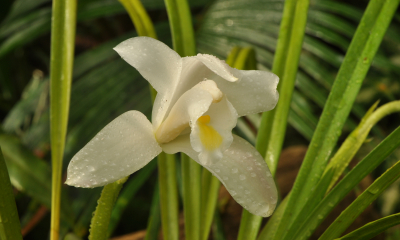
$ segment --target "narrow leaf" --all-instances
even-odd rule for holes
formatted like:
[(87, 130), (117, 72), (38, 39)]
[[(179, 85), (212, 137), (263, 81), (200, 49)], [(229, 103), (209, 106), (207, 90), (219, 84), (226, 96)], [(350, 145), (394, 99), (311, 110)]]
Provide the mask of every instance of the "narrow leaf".
[(400, 161), (399, 161), (384, 173), (376, 180), (354, 201), (342, 212), (323, 234), (319, 239), (322, 240), (334, 239), (340, 236), (360, 214), (378, 197), (379, 197), (384, 190), (400, 177)]
[(356, 240), (371, 239), (389, 228), (394, 226), (400, 224), (400, 213), (397, 213), (377, 220), (369, 223), (360, 228), (355, 230), (352, 232), (338, 239), (339, 240)]
[(0, 239), (7, 240), (22, 240), (21, 228), (19, 220), (18, 213), (14, 197), (13, 189), (12, 189), (5, 161), (3, 157), (1, 149), (0, 150), (0, 190), (1, 194), (0, 203)]
[(311, 234), (342, 199), (366, 176), (384, 161), (400, 144), (400, 127), (398, 127), (362, 160), (330, 191), (303, 223), (294, 236), (301, 238), (301, 237), (305, 237)]
[(51, 36), (50, 78), (50, 117), (52, 168), (52, 184), (51, 219), (50, 240), (59, 240), (60, 199), (61, 195), (62, 162), (63, 158), (69, 109), (70, 97), (75, 40), (76, 16), (76, 10), (77, 0), (53, 0)]

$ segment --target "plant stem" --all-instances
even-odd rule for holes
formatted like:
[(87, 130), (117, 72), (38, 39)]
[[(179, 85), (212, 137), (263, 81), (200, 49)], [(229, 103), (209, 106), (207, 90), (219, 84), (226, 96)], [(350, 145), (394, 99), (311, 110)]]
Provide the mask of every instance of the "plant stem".
[(215, 217), (215, 212), (218, 200), (218, 195), (220, 187), (220, 181), (207, 170), (208, 169), (203, 168), (202, 178), (201, 199), (201, 209), (200, 240), (206, 240), (208, 239), (211, 226), (214, 215)]
[(74, 52), (76, 20), (76, 10), (77, 0), (53, 0), (53, 6), (51, 34), (50, 80), (50, 119), (51, 141), (52, 169), (52, 188), (51, 211), (51, 219), (50, 240), (59, 240), (61, 182), (62, 174), (62, 165), (67, 127), (69, 108)]
[(173, 47), (176, 52), (183, 57), (186, 56), (191, 56), (196, 54), (196, 47), (195, 43), (194, 34), (190, 9), (187, 0), (165, 0), (165, 4), (167, 9), (169, 21), (171, 28), (172, 37), (173, 43)]
[(200, 212), (201, 206), (200, 202), (201, 198), (201, 171), (202, 169), (200, 165), (191, 159), (185, 154), (181, 153), (182, 178), (183, 194), (184, 213), (185, 221), (185, 238), (188, 240), (200, 240)]
[(158, 159), (159, 184), (160, 192), (161, 214), (163, 236), (165, 240), (179, 240), (178, 217), (178, 195), (176, 175), (176, 169), (175, 156), (163, 152), (159, 154)]
[(154, 27), (150, 18), (145, 9), (140, 1), (141, 0), (119, 0), (124, 7), (125, 9), (128, 13), (134, 25), (139, 36), (146, 36), (151, 37), (157, 39), (157, 36)]
[(110, 219), (113, 208), (119, 193), (123, 185), (129, 177), (126, 177), (111, 184), (107, 184), (103, 189), (100, 197), (98, 201), (98, 204), (95, 211), (91, 221), (89, 240), (104, 240), (108, 239), (109, 233), (108, 231), (109, 227)]

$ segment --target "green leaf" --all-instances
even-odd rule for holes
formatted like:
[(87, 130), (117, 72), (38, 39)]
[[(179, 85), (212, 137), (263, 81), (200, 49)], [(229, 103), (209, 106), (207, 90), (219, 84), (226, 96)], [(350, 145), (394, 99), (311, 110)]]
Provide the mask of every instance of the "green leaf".
[(400, 213), (396, 214), (394, 214), (377, 220), (369, 223), (358, 229), (357, 229), (350, 233), (338, 239), (339, 240), (354, 240), (371, 239), (379, 234), (383, 232), (387, 229), (396, 225), (400, 224)]
[(321, 179), (319, 183), (315, 186), (315, 189), (309, 199), (310, 199), (302, 209), (295, 219), (293, 220), (293, 224), (285, 234), (283, 238), (285, 240), (292, 239), (297, 230), (304, 222), (307, 218), (308, 214), (313, 211), (318, 204), (324, 198), (326, 190), (328, 187), (335, 172), (335, 168), (333, 168), (326, 172), (326, 173)]
[(150, 18), (147, 13), (142, 4), (139, 0), (120, 0), (120, 1), (130, 16), (135, 26), (137, 32), (139, 36), (146, 36), (151, 37), (157, 39), (156, 33), (153, 25)]
[(282, 218), (284, 211), (285, 210), (288, 198), (286, 198), (288, 197), (284, 198), (277, 209), (269, 220), (266, 225), (262, 230), (258, 238), (258, 240), (272, 240), (276, 233), (277, 228)]
[(155, 188), (151, 205), (150, 214), (146, 231), (146, 235), (145, 240), (158, 240), (159, 230), (161, 226), (161, 213), (160, 204), (159, 189), (158, 184)]
[(309, 215), (302, 225), (298, 229), (294, 236), (300, 238), (308, 236), (319, 226), (326, 217), (343, 198), (367, 175), (384, 161), (400, 144), (400, 127), (398, 127), (362, 160), (334, 187)]
[(70, 99), (75, 41), (76, 15), (76, 0), (54, 0), (53, 5), (52, 18), (50, 72), (50, 128), (52, 167), (51, 227), (50, 236), (51, 240), (59, 240), (59, 231), (61, 192), (62, 166), (67, 128)]
[(14, 187), (21, 191), (26, 193), (48, 207), (50, 207), (51, 189), (51, 171), (49, 165), (42, 160), (36, 157), (30, 152), (22, 146), (17, 137), (3, 134), (0, 137), (0, 145), (3, 151), (8, 168), (11, 181)]
[(289, 218), (297, 215), (306, 203), (315, 185), (319, 180), (326, 166), (327, 162), (340, 134), (345, 121), (351, 109), (352, 105), (378, 48), (399, 2), (398, 0), (389, 0), (384, 2), (376, 0), (372, 0), (369, 4), (366, 10), (339, 71), (315, 132), (300, 170), (293, 187), (280, 228), (278, 229), (277, 238), (279, 238), (289, 226)]
[(1, 149), (0, 150), (0, 191), (2, 194), (0, 201), (0, 238), (4, 240), (22, 240), (21, 230), (20, 221), (19, 223), (18, 213), (14, 197), (13, 189), (12, 189), (5, 161), (3, 157)]
[(334, 239), (340, 236), (360, 214), (378, 197), (379, 197), (384, 190), (400, 177), (400, 161), (399, 161), (384, 173), (376, 180), (360, 195), (350, 204), (328, 228), (322, 235), (319, 239), (322, 240)]
[(327, 172), (330, 168), (335, 168), (335, 172), (328, 190), (332, 188), (343, 172), (355, 155), (361, 146), (365, 141), (367, 137), (369, 132), (374, 125), (384, 117), (395, 112), (400, 111), (400, 101), (396, 101), (384, 105), (379, 108), (374, 112), (378, 102), (373, 105), (362, 120), (358, 127), (349, 135), (336, 153), (332, 158), (326, 169)]
[(221, 185), (219, 180), (211, 173), (207, 169), (203, 168), (202, 171), (201, 197), (201, 208), (200, 231), (200, 240), (206, 240), (208, 239), (213, 218), (215, 215), (218, 199), (219, 190)]
[(196, 54), (196, 49), (191, 15), (188, 3), (186, 0), (165, 0), (165, 3), (171, 28), (173, 47), (176, 52), (183, 57), (186, 56), (192, 56)]

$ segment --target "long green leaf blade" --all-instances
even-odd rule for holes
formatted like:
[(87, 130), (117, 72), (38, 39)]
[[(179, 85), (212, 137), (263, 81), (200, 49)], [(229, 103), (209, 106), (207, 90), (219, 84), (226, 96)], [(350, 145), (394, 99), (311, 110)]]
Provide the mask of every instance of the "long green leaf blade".
[(0, 203), (0, 238), (4, 240), (22, 240), (21, 228), (18, 216), (18, 213), (10, 180), (8, 173), (6, 164), (2, 154), (1, 148), (0, 150), (0, 190), (1, 194)]
[(383, 232), (387, 229), (396, 225), (400, 224), (400, 213), (397, 213), (377, 220), (369, 223), (358, 229), (338, 239), (339, 240), (357, 240), (370, 239)]
[(161, 226), (161, 213), (160, 204), (159, 189), (158, 184), (155, 188), (151, 205), (150, 214), (147, 227), (146, 232), (145, 240), (158, 240), (159, 230)]
[(304, 160), (290, 195), (288, 204), (281, 224), (277, 234), (277, 239), (279, 239), (290, 225), (289, 216), (295, 216), (301, 211), (313, 189), (313, 187), (319, 180), (326, 166), (327, 162), (340, 134), (345, 121), (350, 111), (355, 98), (372, 61), (399, 2), (398, 0), (390, 0), (386, 1), (372, 0), (369, 4), (365, 13), (357, 30), (341, 67), (337, 76), (333, 87), (326, 104)]
[(383, 162), (394, 150), (400, 146), (400, 127), (398, 127), (373, 150), (340, 181), (327, 195), (318, 205), (299, 228), (294, 236), (301, 238), (309, 236), (322, 222), (325, 218), (342, 199), (368, 174)]
[(340, 236), (360, 214), (378, 197), (380, 196), (382, 192), (396, 180), (400, 177), (400, 161), (399, 161), (384, 173), (367, 188), (356, 200), (352, 202), (350, 206), (345, 209), (340, 215), (329, 227), (323, 234), (319, 239), (322, 240), (327, 240), (334, 239)]
[(169, 21), (170, 23), (172, 36), (173, 46), (174, 50), (183, 57), (186, 56), (192, 56), (196, 54), (196, 49), (191, 15), (189, 6), (187, 0), (164, 0), (167, 9)]
[(62, 163), (63, 159), (67, 126), (69, 109), (73, 62), (74, 56), (76, 18), (76, 10), (77, 0), (54, 0), (53, 5), (51, 35), (50, 79), (50, 118), (51, 140), (52, 170), (52, 184), (51, 219), (51, 227), (50, 240), (59, 240), (60, 199), (61, 193)]

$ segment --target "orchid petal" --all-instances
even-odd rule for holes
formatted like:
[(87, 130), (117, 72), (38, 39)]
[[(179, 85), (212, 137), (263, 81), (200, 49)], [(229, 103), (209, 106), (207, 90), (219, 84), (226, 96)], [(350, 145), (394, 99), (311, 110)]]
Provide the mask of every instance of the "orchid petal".
[(66, 184), (78, 187), (92, 187), (103, 186), (125, 177), (142, 168), (162, 151), (154, 136), (151, 123), (143, 114), (137, 111), (128, 111), (115, 119), (107, 125), (84, 147), (73, 157), (68, 167)]
[(209, 78), (216, 82), (219, 88), (226, 96), (236, 110), (239, 116), (242, 116), (272, 110), (276, 105), (279, 98), (279, 94), (277, 91), (277, 87), (279, 79), (276, 75), (270, 72), (255, 70), (243, 71), (245, 70), (237, 70), (237, 76), (239, 80), (236, 82), (230, 82), (220, 78)]
[(197, 56), (193, 57), (201, 62), (210, 70), (219, 76), (226, 80), (230, 82), (235, 82), (239, 79), (237, 78), (239, 77), (235, 76), (237, 71), (236, 69), (230, 67), (225, 61), (221, 60), (214, 56), (206, 54), (198, 54)]
[(159, 92), (162, 92), (171, 86), (174, 86), (180, 74), (182, 64), (181, 61), (181, 57), (174, 51), (162, 42), (149, 37), (135, 37), (124, 41), (117, 45), (114, 49), (125, 61), (138, 70), (143, 77)]
[(211, 104), (210, 108), (202, 115), (209, 116), (210, 121), (209, 121), (208, 125), (214, 129), (222, 139), (220, 146), (216, 146), (217, 148), (210, 150), (205, 147), (200, 136), (201, 134), (201, 124), (194, 124), (190, 136), (191, 145), (195, 151), (200, 152), (199, 157), (199, 161), (204, 165), (208, 165), (212, 163), (215, 163), (222, 158), (223, 154), (222, 154), (231, 144), (233, 140), (232, 130), (236, 125), (238, 116), (236, 111), (226, 97), (224, 96), (220, 102)]
[[(179, 96), (192, 87), (205, 79), (209, 79), (215, 81), (218, 87), (226, 96), (236, 110), (239, 116), (268, 111), (274, 108), (277, 103), (279, 96), (277, 89), (279, 79), (274, 73), (257, 70), (244, 71), (229, 67), (224, 61), (210, 55), (199, 54), (196, 56), (183, 58), (182, 66), (182, 70), (178, 84), (170, 101), (172, 106), (176, 102)], [(166, 113), (168, 115), (171, 105)]]
[(169, 142), (178, 136), (183, 130), (191, 125), (208, 110), (214, 99), (213, 94), (209, 91), (201, 87), (196, 86), (191, 89), (185, 92), (174, 105), (168, 116), (156, 132), (156, 137), (159, 143)]
[[(218, 178), (225, 186), (233, 198), (247, 210), (251, 213), (260, 216), (266, 217), (271, 215), (276, 206), (277, 200), (277, 190), (272, 176), (267, 165), (261, 156), (252, 145), (238, 136), (234, 135), (232, 144), (223, 154), (223, 158), (216, 163), (204, 166)], [(178, 152), (183, 152), (189, 156), (200, 164), (197, 153), (191, 146), (188, 135), (182, 135), (167, 144), (160, 145), (166, 153), (172, 154)]]
[(166, 45), (160, 41), (147, 37), (134, 37), (136, 38), (131, 38), (121, 43), (113, 49), (125, 60), (125, 61), (138, 70), (141, 75), (153, 86), (158, 93), (153, 108), (152, 120), (154, 128), (158, 128), (162, 121), (169, 106), (177, 84), (178, 84), (182, 66), (182, 61), (180, 56)]

